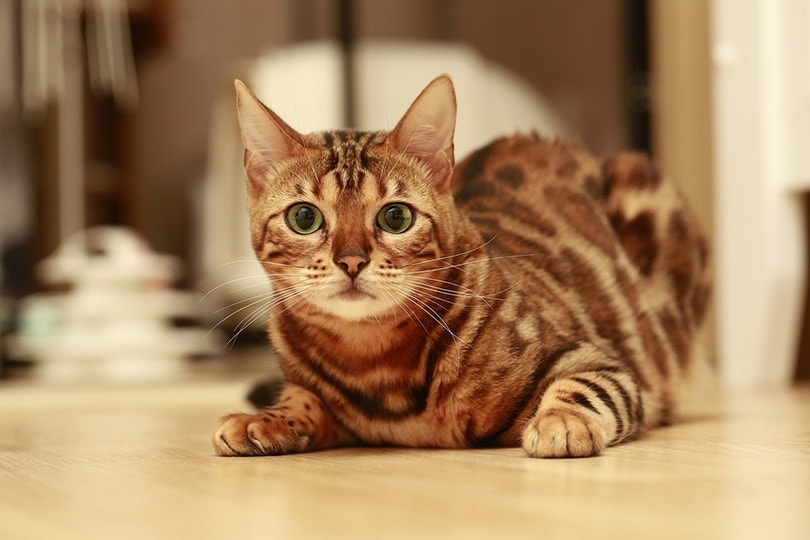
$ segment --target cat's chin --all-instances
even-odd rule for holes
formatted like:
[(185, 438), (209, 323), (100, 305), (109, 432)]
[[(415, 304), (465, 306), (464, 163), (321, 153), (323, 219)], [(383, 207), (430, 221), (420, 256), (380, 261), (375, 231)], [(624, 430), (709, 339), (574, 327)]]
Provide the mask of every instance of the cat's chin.
[(360, 321), (366, 319), (383, 317), (391, 312), (392, 307), (389, 303), (369, 295), (356, 290), (350, 290), (332, 297), (319, 305), (319, 308), (326, 313), (347, 321)]

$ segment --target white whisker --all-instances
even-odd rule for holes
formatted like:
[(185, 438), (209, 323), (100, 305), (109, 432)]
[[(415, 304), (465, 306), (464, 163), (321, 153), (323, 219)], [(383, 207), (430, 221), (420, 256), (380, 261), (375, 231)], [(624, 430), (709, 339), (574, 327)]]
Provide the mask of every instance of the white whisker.
[(242, 291), (253, 287), (266, 286), (268, 282), (266, 275), (263, 274), (259, 276), (254, 275), (235, 278), (224, 282), (212, 288), (200, 298), (199, 302), (202, 302), (211, 295), (224, 287), (227, 287), (243, 281), (251, 280), (255, 280), (256, 283), (235, 289), (230, 289), (228, 290)]
[[(300, 296), (303, 298), (287, 306), (279, 313), (282, 313), (306, 300), (303, 296), (309, 289), (309, 287), (297, 288), (290, 287), (286, 293), (266, 296), (262, 301), (256, 301), (245, 307), (239, 310), (240, 311), (254, 305), (259, 304), (259, 306), (241, 320), (239, 324), (235, 327), (233, 336), (229, 340), (227, 346), (233, 346), (240, 335), (262, 317), (266, 317), (270, 312), (278, 306)], [(224, 319), (223, 322), (235, 314), (235, 312)]]
[[(427, 290), (433, 290), (440, 294), (461, 298), (473, 298), (477, 299), (498, 301), (504, 299), (497, 296), (491, 295), (483, 295), (468, 287), (446, 280), (424, 276), (408, 276), (413, 277), (413, 281), (409, 281), (409, 283), (416, 283), (420, 287)], [(452, 287), (453, 286), (457, 287), (457, 291), (444, 286)], [(429, 283), (425, 282), (435, 282), (435, 284)], [(499, 291), (497, 294), (504, 291)]]
[(458, 257), (463, 257), (484, 248), (493, 242), (497, 237), (497, 233), (494, 237), (483, 244), (477, 247), (461, 252), (449, 255), (431, 259), (423, 261), (420, 261), (403, 266), (403, 268), (408, 268), (425, 264), (433, 263), (449, 259), (454, 259)]
[(299, 294), (299, 287), (292, 286), (281, 290), (271, 291), (242, 300), (239, 300), (221, 308), (217, 309), (214, 313), (218, 313), (230, 310), (246, 302), (246, 304), (231, 312), (220, 320), (210, 331), (212, 331), (230, 319), (245, 311), (262, 304), (268, 303), (271, 305), (285, 301), (287, 299)]
[(410, 272), (411, 275), (434, 272), (454, 268), (459, 268), (474, 264), (481, 264), (499, 260), (532, 257), (537, 255), (535, 254), (520, 254), (518, 255), (510, 255), (494, 257), (489, 257), (469, 260), (459, 263), (442, 266), (434, 269), (418, 270), (414, 272)]
[[(470, 344), (458, 336), (436, 310), (429, 305), (429, 297), (419, 294), (414, 294), (413, 291), (403, 291), (400, 286), (394, 286), (400, 292), (408, 292), (411, 294), (405, 294), (404, 299), (410, 302), (419, 308), (450, 335), (453, 340), (459, 354), (460, 350), (459, 343), (469, 347)], [(423, 298), (428, 298), (428, 300), (424, 300)]]
[[(390, 298), (393, 302), (405, 312), (408, 317), (416, 322), (424, 331), (427, 336), (430, 333), (416, 313), (405, 304), (401, 299), (407, 299), (408, 295), (399, 290), (395, 289), (393, 292), (386, 290), (383, 291), (386, 296)], [(395, 292), (399, 294), (400, 298), (399, 299), (392, 293)]]

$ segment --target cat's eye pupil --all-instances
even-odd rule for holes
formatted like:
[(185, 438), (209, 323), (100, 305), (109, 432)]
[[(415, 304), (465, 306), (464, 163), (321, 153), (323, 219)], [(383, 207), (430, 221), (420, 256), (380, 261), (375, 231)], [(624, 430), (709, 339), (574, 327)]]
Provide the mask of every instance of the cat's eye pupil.
[(378, 224), (385, 231), (393, 233), (400, 233), (404, 232), (411, 226), (413, 219), (413, 214), (408, 206), (401, 204), (391, 204), (382, 209), (378, 217)]
[(323, 222), (323, 217), (319, 210), (313, 206), (305, 204), (296, 204), (288, 210), (287, 221), (291, 229), (300, 234), (311, 234), (320, 228)]
[(392, 207), (386, 210), (385, 216), (385, 220), (388, 226), (393, 229), (401, 229), (405, 221), (405, 215), (401, 207)]
[(297, 210), (295, 214), (295, 220), (298, 227), (302, 229), (307, 229), (311, 228), (315, 221), (315, 214), (314, 210), (310, 207), (302, 207)]

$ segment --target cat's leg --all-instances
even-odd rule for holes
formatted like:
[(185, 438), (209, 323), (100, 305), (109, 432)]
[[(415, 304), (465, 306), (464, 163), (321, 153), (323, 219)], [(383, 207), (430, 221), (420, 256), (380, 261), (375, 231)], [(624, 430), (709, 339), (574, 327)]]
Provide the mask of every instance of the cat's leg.
[(597, 455), (606, 447), (636, 434), (642, 426), (643, 418), (643, 405), (636, 380), (628, 373), (613, 370), (609, 371), (596, 370), (579, 373), (554, 381), (544, 393), (537, 410), (524, 429), (522, 437), (522, 446), (530, 457), (583, 457)]
[(342, 446), (352, 443), (352, 439), (335, 420), (319, 397), (297, 385), (287, 384), (281, 394), (276, 404), (255, 414), (232, 414), (221, 418), (213, 439), (213, 445), (216, 453), (222, 456), (274, 455), (311, 451)]

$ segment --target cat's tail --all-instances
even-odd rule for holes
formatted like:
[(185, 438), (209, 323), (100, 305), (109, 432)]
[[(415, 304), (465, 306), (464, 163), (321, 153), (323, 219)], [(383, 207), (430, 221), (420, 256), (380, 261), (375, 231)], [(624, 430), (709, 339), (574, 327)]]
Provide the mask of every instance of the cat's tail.
[(260, 381), (254, 384), (246, 397), (249, 402), (257, 408), (263, 408), (275, 405), (279, 398), (285, 385), (285, 381), (281, 376)]

